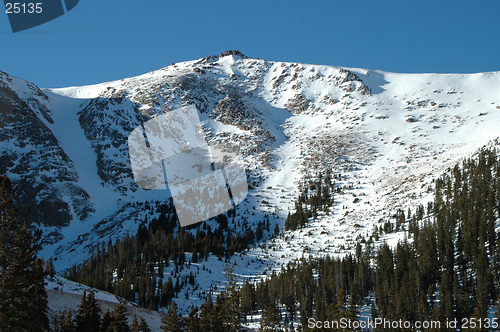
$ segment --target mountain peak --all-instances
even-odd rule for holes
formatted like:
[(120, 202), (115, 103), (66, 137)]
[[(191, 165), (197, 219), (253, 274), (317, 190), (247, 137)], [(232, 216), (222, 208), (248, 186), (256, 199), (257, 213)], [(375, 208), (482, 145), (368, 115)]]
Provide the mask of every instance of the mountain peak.
[(231, 55), (243, 57), (241, 58), (247, 58), (247, 56), (243, 54), (243, 53), (238, 50), (227, 50), (227, 51), (220, 53), (219, 57), (223, 57)]
[(240, 58), (241, 59), (248, 59), (248, 57), (238, 50), (229, 50), (222, 52), (218, 55), (214, 55), (208, 56), (202, 59), (203, 61), (208, 62), (213, 62), (218, 60), (221, 58), (228, 56), (235, 56)]

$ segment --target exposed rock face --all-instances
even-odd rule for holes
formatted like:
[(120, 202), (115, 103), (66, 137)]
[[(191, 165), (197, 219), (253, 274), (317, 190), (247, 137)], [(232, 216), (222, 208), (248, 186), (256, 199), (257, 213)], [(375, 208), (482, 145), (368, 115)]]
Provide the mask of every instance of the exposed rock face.
[[(68, 225), (74, 217), (83, 220), (87, 218), (92, 209), (90, 202), (86, 201), (87, 193), (77, 185), (78, 177), (73, 164), (62, 149), (49, 128), (53, 123), (50, 112), (40, 101), (48, 99), (46, 95), (33, 85), (18, 79), (13, 78), (4, 73), (0, 73), (0, 173), (9, 175), (15, 185), (17, 205), (26, 221), (38, 224), (61, 226)], [(16, 92), (11, 88), (14, 80), (20, 92)]]
[(133, 178), (128, 155), (128, 147), (127, 142), (128, 136), (133, 129), (142, 124), (144, 118), (138, 110), (139, 105), (127, 99), (123, 96), (116, 96), (104, 94), (105, 96), (92, 99), (79, 113), (79, 122), (97, 157), (97, 168), (98, 174), (104, 184), (111, 186), (125, 196), (128, 190), (135, 191), (136, 187)]
[(303, 112), (304, 112), (309, 109), (310, 105), (312, 104), (311, 101), (304, 97), (300, 94), (296, 94), (294, 98), (289, 99), (285, 105), (285, 108), (296, 114)]
[(243, 53), (237, 50), (229, 50), (224, 52), (223, 52), (218, 56), (222, 57), (230, 55), (234, 55), (241, 56), (243, 58), (247, 58)]

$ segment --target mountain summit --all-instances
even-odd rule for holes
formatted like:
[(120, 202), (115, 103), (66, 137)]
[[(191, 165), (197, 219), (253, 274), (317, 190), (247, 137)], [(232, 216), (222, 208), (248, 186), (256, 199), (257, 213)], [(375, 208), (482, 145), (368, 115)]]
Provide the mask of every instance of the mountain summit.
[[(17, 203), (26, 218), (40, 229), (43, 239), (43, 255), (56, 257), (56, 268), (63, 269), (85, 257), (93, 245), (136, 232), (140, 223), (158, 217), (159, 205), (170, 197), (168, 191), (144, 190), (135, 185), (129, 158), (127, 139), (132, 131), (154, 117), (186, 105), (194, 105), (198, 110), (205, 139), (212, 146), (237, 150), (242, 157), (251, 188), (248, 197), (238, 207), (231, 228), (254, 227), (265, 216), (270, 216), (271, 231), (276, 223), (281, 226), (306, 180), (330, 172), (334, 174), (340, 194), (331, 213), (320, 214), (309, 230), (309, 236), (300, 235), (302, 231), (289, 231), (286, 241), (279, 243), (279, 254), (293, 257), (297, 247), (327, 253), (350, 247), (357, 235), (367, 233), (375, 223), (410, 203), (424, 203), (431, 198), (428, 189), (433, 179), (445, 169), (499, 136), (500, 112), (500, 72), (472, 74), (401, 74), (370, 70), (270, 61), (248, 58), (238, 51), (227, 51), (219, 55), (175, 64), (140, 76), (88, 86), (53, 89), (41, 89), (26, 81), (0, 71), (0, 172), (11, 177), (17, 191)], [(210, 227), (217, 228), (216, 221), (206, 221)], [(273, 232), (266, 230), (264, 238)]]

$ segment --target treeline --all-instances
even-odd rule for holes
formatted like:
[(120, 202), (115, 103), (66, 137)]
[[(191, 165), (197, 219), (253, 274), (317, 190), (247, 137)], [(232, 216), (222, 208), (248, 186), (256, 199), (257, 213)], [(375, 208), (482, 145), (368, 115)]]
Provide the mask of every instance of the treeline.
[[(215, 255), (221, 259), (227, 259), (237, 252), (242, 251), (263, 238), (264, 231), (269, 232), (269, 219), (266, 215), (263, 220), (258, 222), (255, 232), (246, 224), (235, 224), (235, 211), (231, 210), (216, 217), (217, 227), (213, 229), (205, 223), (201, 223), (184, 228), (180, 227), (171, 201), (159, 207), (160, 217), (153, 219), (147, 226), (147, 220), (138, 226), (138, 231), (135, 236), (127, 235), (122, 239), (115, 242), (102, 243), (94, 248), (87, 259), (77, 265), (73, 265), (63, 276), (69, 279), (99, 289), (107, 291), (139, 304), (140, 306), (156, 310), (161, 307), (167, 307), (173, 298), (177, 297), (185, 285), (189, 284), (193, 287), (197, 283), (193, 274), (181, 278), (179, 273), (183, 268), (185, 263), (196, 263), (208, 258), (209, 254)], [(165, 280), (163, 270), (171, 264), (175, 266), (174, 274)], [(190, 253), (191, 259), (187, 262), (186, 253)], [(229, 220), (232, 220), (233, 229), (228, 226)], [(237, 225), (240, 230), (238, 234), (234, 232)]]
[[(358, 244), (355, 256), (349, 255), (342, 259), (323, 258), (295, 263), (255, 285), (244, 284), (241, 291), (241, 302), (246, 315), (262, 311), (264, 323), (268, 317), (274, 317), (274, 324), (286, 325), (298, 321), (305, 329), (308, 318), (324, 321), (342, 317), (351, 318), (357, 315), (356, 308), (370, 298), (369, 294), (376, 300), (371, 309), (373, 318), (379, 317), (394, 321), (400, 320), (413, 322), (435, 320), (443, 322), (447, 319), (486, 318), (490, 306), (498, 303), (500, 288), (500, 238), (495, 228), (500, 212), (500, 160), (495, 150), (483, 150), (476, 157), (465, 160), (435, 182), (435, 200), (426, 207), (420, 206), (406, 214), (401, 209), (395, 214), (393, 222), (379, 226), (370, 239)], [(373, 241), (383, 233), (391, 232), (395, 229), (408, 231), (407, 237), (399, 242), (394, 249), (383, 243), (377, 250), (373, 250)]]
[[(441, 321), (466, 318), (486, 318), (490, 307), (498, 303), (500, 290), (500, 239), (496, 227), (500, 213), (500, 160), (495, 150), (481, 150), (477, 156), (466, 160), (435, 181), (435, 199), (427, 205), (397, 211), (392, 220), (381, 223), (370, 237), (359, 242), (354, 253), (341, 258), (324, 257), (293, 262), (283, 269), (256, 283), (245, 282), (238, 289), (233, 282), (218, 296), (214, 305), (210, 297), (200, 309), (194, 308), (187, 318), (179, 315), (172, 299), (176, 296), (176, 281), (159, 282), (155, 277), (162, 266), (169, 263), (161, 253), (176, 252), (155, 245), (154, 237), (162, 228), (153, 231), (143, 228), (136, 237), (127, 237), (115, 245), (102, 246), (82, 266), (74, 267), (72, 273), (89, 277), (92, 270), (109, 272), (109, 284), (116, 293), (124, 279), (129, 278), (123, 285), (123, 291), (131, 300), (141, 294), (139, 281), (144, 279), (157, 287), (144, 296), (140, 303), (153, 307), (169, 305), (169, 318), (191, 331), (205, 330), (212, 331), (234, 330), (249, 316), (260, 314), (262, 328), (281, 326), (288, 328), (300, 326), (307, 331), (308, 319), (335, 321), (341, 318), (358, 319), (360, 306), (370, 305), (372, 318), (380, 317), (393, 321)], [(301, 227), (304, 214), (325, 211), (333, 201), (333, 184), (320, 176), (319, 181), (313, 182), (317, 188), (304, 190), (294, 212), (287, 220), (289, 228)], [(182, 252), (194, 251), (193, 260), (206, 257), (200, 247), (196, 247), (198, 236), (191, 238), (191, 246), (182, 247), (183, 231), (179, 229), (173, 246)], [(405, 231), (406, 236), (393, 248), (384, 243), (376, 247), (375, 243), (381, 236), (394, 231)], [(179, 269), (184, 261), (169, 254)], [(130, 271), (124, 266), (134, 261)], [(135, 280), (133, 293), (129, 284)], [(318, 190), (329, 186), (332, 191)], [(107, 259), (116, 263), (110, 265)]]

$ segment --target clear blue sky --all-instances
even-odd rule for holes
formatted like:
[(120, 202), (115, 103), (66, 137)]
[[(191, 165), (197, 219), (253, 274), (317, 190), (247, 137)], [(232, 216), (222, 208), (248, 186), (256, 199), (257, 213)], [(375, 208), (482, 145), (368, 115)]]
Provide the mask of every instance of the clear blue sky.
[(0, 69), (12, 75), (24, 78), (42, 87), (57, 87), (90, 84), (133, 76), (167, 66), (171, 63), (196, 59), (231, 49), (238, 49), (250, 57), (266, 59), (376, 69), (398, 72), (464, 72), (500, 71), (500, 1), (400, 0), (287, 1), (275, 0), (234, 1), (106, 0), (82, 0), (74, 9), (60, 18), (30, 30), (12, 34), (5, 11), (0, 12)]

